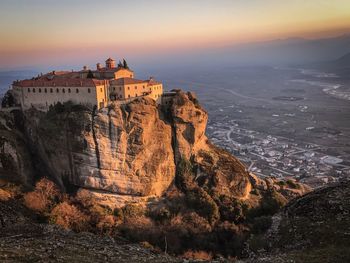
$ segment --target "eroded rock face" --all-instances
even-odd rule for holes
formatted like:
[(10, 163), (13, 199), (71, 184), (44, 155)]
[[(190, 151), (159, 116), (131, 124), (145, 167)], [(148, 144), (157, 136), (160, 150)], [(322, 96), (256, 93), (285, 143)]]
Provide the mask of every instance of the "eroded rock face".
[(1, 112), (0, 117), (0, 179), (4, 179), (13, 181), (27, 185), (31, 183), (33, 178), (34, 172), (30, 150), (27, 146), (25, 136), (21, 132), (16, 124), (17, 118), (22, 115), (17, 112)]
[(171, 127), (159, 118), (158, 110), (154, 102), (148, 99), (135, 101), (125, 106), (119, 106), (115, 105), (108, 110), (99, 112), (93, 119), (92, 130), (83, 134), (87, 146), (84, 152), (80, 153), (82, 160), (77, 169), (78, 185), (98, 189), (107, 190), (111, 192), (126, 195), (136, 195), (140, 196), (151, 195), (161, 195), (168, 187), (173, 179), (175, 171), (175, 166), (173, 152), (171, 144)]
[[(211, 144), (205, 134), (208, 116), (205, 110), (201, 108), (194, 94), (179, 91), (175, 96), (171, 105), (167, 108), (157, 105), (153, 100), (145, 98), (139, 99), (124, 105), (116, 104), (96, 112), (74, 105), (58, 107), (48, 113), (40, 112), (34, 109), (29, 110), (24, 113), (24, 131), (22, 135), (27, 141), (22, 144), (26, 144), (33, 152), (31, 161), (35, 163), (36, 172), (38, 176), (47, 176), (52, 178), (63, 187), (72, 185), (100, 193), (105, 193), (118, 195), (116, 200), (133, 200), (137, 197), (161, 196), (174, 182), (176, 171), (176, 164), (183, 158), (191, 161), (197, 168), (196, 181), (202, 186), (213, 191), (243, 199), (248, 197), (251, 187), (248, 174), (244, 166), (235, 157)], [(12, 149), (6, 141), (2, 148), (11, 155)]]
[(244, 199), (248, 197), (251, 187), (249, 179), (249, 175), (244, 166), (240, 161), (229, 153), (211, 144), (205, 134), (208, 117), (207, 113), (199, 104), (193, 93), (178, 93), (174, 100), (171, 110), (173, 121), (175, 140), (175, 154), (177, 162), (181, 158), (192, 159), (198, 167), (197, 176), (197, 181), (200, 186), (210, 189), (214, 193), (218, 193), (222, 195), (233, 196), (240, 199)]
[(158, 109), (154, 101), (147, 99), (141, 99), (125, 105), (113, 105), (109, 108), (95, 113), (87, 111), (74, 111), (38, 117), (38, 113), (27, 113), (28, 118), (32, 120), (28, 130), (35, 145), (37, 145), (38, 151), (42, 157), (49, 173), (53, 175), (63, 184), (68, 182), (77, 186), (95, 190), (105, 191), (122, 195), (141, 196), (161, 195), (169, 186), (173, 180), (175, 172), (175, 167), (173, 151), (171, 144), (171, 126), (160, 119)]

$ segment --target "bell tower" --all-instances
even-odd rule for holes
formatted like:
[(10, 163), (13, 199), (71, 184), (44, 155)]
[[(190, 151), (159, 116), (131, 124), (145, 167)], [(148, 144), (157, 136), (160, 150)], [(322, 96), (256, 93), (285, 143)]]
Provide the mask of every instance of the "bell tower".
[(111, 59), (113, 58), (109, 58), (105, 61), (106, 63), (106, 68), (109, 69), (115, 68), (115, 60)]

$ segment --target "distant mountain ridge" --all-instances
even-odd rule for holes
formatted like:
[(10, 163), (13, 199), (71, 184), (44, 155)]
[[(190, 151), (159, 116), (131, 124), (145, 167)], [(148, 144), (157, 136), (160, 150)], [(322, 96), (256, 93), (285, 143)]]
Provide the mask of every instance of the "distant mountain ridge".
[(168, 64), (164, 67), (179, 67), (184, 68), (203, 67), (217, 67), (262, 65), (299, 65), (311, 63), (319, 63), (333, 60), (342, 56), (350, 52), (350, 34), (346, 34), (340, 36), (327, 38), (313, 39), (307, 39), (298, 37), (265, 41), (222, 46), (221, 47), (199, 48), (194, 51), (180, 53), (176, 56), (173, 54), (166, 55), (158, 58), (157, 63), (161, 64), (164, 60), (171, 61), (171, 65)]
[(350, 52), (349, 52), (333, 62), (339, 66), (348, 68), (349, 66), (350, 68)]

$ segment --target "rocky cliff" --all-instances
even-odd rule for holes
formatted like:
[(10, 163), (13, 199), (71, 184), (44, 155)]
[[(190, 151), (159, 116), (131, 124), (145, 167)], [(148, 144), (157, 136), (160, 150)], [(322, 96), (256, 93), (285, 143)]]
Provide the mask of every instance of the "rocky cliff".
[[(173, 185), (178, 162), (189, 159), (196, 169), (195, 180), (199, 186), (213, 192), (243, 200), (248, 199), (252, 186), (256, 187), (257, 179), (249, 174), (242, 163), (232, 155), (210, 143), (205, 134), (208, 114), (199, 104), (194, 94), (179, 91), (174, 97), (172, 103), (166, 107), (158, 105), (151, 99), (141, 98), (125, 104), (116, 103), (99, 111), (92, 111), (81, 106), (68, 103), (64, 105), (57, 105), (46, 113), (32, 109), (23, 113), (9, 114), (3, 116), (0, 129), (3, 135), (1, 162), (3, 167), (7, 166), (8, 171), (15, 171), (22, 181), (31, 179), (34, 175), (51, 177), (63, 188), (68, 189), (74, 187), (88, 189), (92, 194), (110, 204), (121, 205), (130, 200), (145, 200), (151, 197), (159, 197)], [(265, 190), (270, 187), (265, 181)]]
[(219, 190), (232, 193), (238, 198), (244, 198), (250, 190), (249, 176), (243, 165), (235, 158), (212, 145), (205, 136), (205, 132), (208, 116), (198, 103), (194, 95), (190, 93), (178, 92), (170, 106), (166, 108), (157, 105), (153, 100), (145, 98), (135, 100), (127, 104), (113, 104), (108, 108), (98, 111), (93, 111), (69, 104), (56, 106), (47, 113), (40, 112), (34, 109), (26, 111), (20, 121), (22, 130), (15, 126), (13, 114), (7, 114), (7, 121), (3, 115), (1, 130), (4, 135), (2, 145), (2, 166), (16, 172), (22, 181), (33, 177), (33, 173), (54, 178), (62, 187), (73, 186), (89, 189), (97, 195), (103, 193), (105, 197), (112, 197), (120, 200), (143, 199), (153, 196), (160, 196), (173, 184), (176, 170), (176, 164), (182, 159), (192, 160), (196, 165), (202, 184), (211, 184)]

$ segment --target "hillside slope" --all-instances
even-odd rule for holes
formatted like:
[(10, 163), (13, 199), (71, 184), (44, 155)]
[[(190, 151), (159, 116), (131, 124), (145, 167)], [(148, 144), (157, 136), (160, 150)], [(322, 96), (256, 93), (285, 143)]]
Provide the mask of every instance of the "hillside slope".
[(284, 207), (284, 209), (273, 217), (273, 226), (267, 233), (260, 247), (255, 250), (263, 249), (269, 252), (258, 254), (251, 262), (284, 262), (288, 259), (297, 262), (350, 262), (350, 254), (349, 250), (350, 244), (350, 181), (345, 181), (316, 190), (292, 201)]

